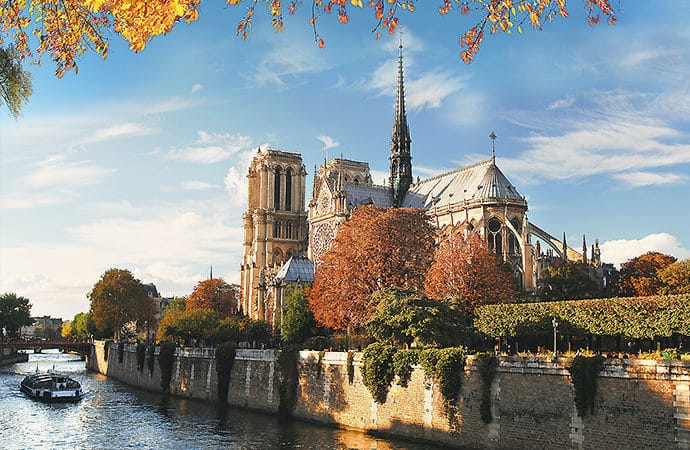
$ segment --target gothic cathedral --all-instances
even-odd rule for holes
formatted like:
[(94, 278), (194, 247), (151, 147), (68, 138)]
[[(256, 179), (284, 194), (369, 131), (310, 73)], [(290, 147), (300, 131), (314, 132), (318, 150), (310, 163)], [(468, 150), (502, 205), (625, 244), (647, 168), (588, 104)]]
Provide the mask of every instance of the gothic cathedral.
[[(409, 207), (426, 209), (430, 219), (441, 231), (450, 226), (477, 232), (485, 238), (491, 250), (503, 261), (509, 265), (525, 290), (534, 290), (541, 269), (556, 259), (587, 262), (596, 268), (601, 267), (598, 244), (591, 251), (591, 260), (587, 260), (587, 248), (584, 239), (581, 253), (568, 247), (564, 237), (562, 242), (527, 219), (528, 203), (497, 166), (494, 147), (496, 135), (491, 132), (491, 157), (486, 160), (429, 178), (413, 181), (412, 174), (411, 137), (405, 110), (402, 45), (398, 62), (396, 107), (390, 143), (390, 177), (384, 186), (373, 184), (368, 163), (338, 158), (325, 162), (315, 169), (308, 215), (305, 209), (305, 172), (300, 154), (261, 149), (252, 161), (248, 176), (249, 182), (248, 209), (244, 217), (245, 239), (241, 277), (242, 309), (248, 316), (273, 322), (282, 307), (282, 294), (276, 287), (286, 280), (287, 273), (300, 273), (303, 281), (310, 281), (307, 271), (311, 274), (333, 242), (339, 227), (358, 205), (371, 204), (381, 207)], [(532, 245), (532, 235), (552, 248), (543, 254), (539, 240)]]

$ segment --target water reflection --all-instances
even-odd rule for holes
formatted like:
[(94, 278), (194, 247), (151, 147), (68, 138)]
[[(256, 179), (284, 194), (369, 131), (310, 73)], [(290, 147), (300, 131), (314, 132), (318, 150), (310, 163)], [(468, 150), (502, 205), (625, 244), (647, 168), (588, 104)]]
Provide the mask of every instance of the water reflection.
[[(4, 449), (47, 448), (130, 449), (206, 449), (221, 448), (244, 449), (294, 448), (305, 449), (374, 449), (383, 450), (425, 448), (432, 447), (376, 438), (358, 432), (341, 430), (295, 421), (280, 422), (276, 417), (227, 408), (192, 400), (180, 399), (137, 390), (101, 375), (85, 371), (85, 364), (76, 357), (55, 352), (31, 355), (29, 361), (0, 369), (0, 446)], [(42, 371), (52, 368), (71, 375), (80, 381), (87, 395), (81, 402), (74, 404), (46, 404), (29, 399), (19, 391), (18, 384), (25, 375), (34, 372), (37, 366)]]

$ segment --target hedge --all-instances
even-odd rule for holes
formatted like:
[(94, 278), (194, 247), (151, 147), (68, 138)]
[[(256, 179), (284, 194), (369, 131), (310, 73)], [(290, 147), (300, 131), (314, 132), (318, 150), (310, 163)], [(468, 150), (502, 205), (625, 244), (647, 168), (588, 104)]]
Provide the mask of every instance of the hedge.
[(576, 335), (581, 334), (620, 336), (636, 339), (650, 339), (673, 336), (673, 334), (690, 335), (690, 294), (661, 296), (618, 298), (513, 304), (484, 305), (476, 309), (474, 325), (477, 330), (490, 336), (512, 337), (544, 334), (552, 330), (551, 320), (555, 317), (559, 323), (559, 332)]

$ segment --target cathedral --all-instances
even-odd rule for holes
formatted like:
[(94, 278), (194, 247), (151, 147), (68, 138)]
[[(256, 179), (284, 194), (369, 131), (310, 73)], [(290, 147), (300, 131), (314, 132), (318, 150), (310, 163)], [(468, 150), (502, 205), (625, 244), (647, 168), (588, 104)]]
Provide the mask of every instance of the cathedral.
[[(311, 198), (306, 209), (306, 171), (300, 154), (267, 149), (258, 150), (251, 163), (248, 175), (248, 208), (244, 216), (244, 251), (241, 269), (241, 310), (245, 315), (274, 323), (280, 319), (283, 305), (283, 285), (296, 282), (309, 283), (313, 281), (314, 268), (332, 244), (339, 227), (358, 205), (370, 204), (381, 207), (408, 207), (425, 209), (431, 221), (441, 230), (449, 226), (477, 232), (486, 239), (490, 249), (503, 261), (510, 265), (523, 290), (534, 291), (540, 271), (557, 259), (588, 263), (595, 267), (601, 266), (598, 244), (592, 247), (589, 260), (585, 239), (579, 252), (567, 245), (565, 235), (561, 241), (529, 221), (527, 215), (528, 203), (498, 167), (494, 149), (496, 135), (491, 132), (491, 158), (429, 178), (413, 180), (410, 129), (406, 117), (402, 49), (401, 45), (398, 63), (396, 106), (390, 144), (390, 173), (386, 185), (373, 184), (368, 163), (339, 158), (327, 161), (314, 170)], [(550, 249), (542, 249), (541, 241)]]

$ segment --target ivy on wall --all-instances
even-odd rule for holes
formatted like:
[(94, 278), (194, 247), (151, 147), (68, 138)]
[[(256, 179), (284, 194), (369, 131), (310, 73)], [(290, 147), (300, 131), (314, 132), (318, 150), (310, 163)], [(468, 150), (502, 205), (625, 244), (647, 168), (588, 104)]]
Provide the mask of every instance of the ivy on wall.
[(393, 356), (393, 361), (392, 359), (394, 373), (398, 379), (397, 384), (402, 387), (407, 387), (411, 377), (413, 369), (412, 366), (418, 364), (418, 360), (419, 352), (415, 350), (398, 350)]
[(486, 352), (482, 353), (478, 353), (475, 357), (475, 363), (477, 366), (479, 373), (481, 385), (481, 390), (480, 413), (482, 421), (487, 424), (491, 423), (493, 419), (491, 409), (491, 385), (496, 375), (497, 371), (498, 362), (494, 353), (490, 352)]
[(113, 342), (113, 340), (106, 340), (104, 343), (104, 361), (108, 362), (108, 359), (110, 347)]
[(136, 345), (136, 352), (137, 368), (139, 372), (143, 371), (146, 355), (146, 346), (144, 343), (138, 342)]
[(161, 373), (161, 388), (163, 392), (169, 393), (170, 389), (170, 384), (172, 376), (172, 370), (174, 362), (176, 346), (174, 343), (167, 341), (160, 342), (160, 351), (158, 356), (158, 360)]
[(218, 383), (218, 388), (217, 393), (219, 402), (223, 404), (227, 403), (227, 400), (231, 373), (234, 365), (236, 352), (236, 347), (234, 343), (227, 342), (220, 345), (215, 351), (216, 370)]
[(150, 375), (152, 376), (154, 371), (155, 357), (155, 345), (156, 344), (152, 343), (148, 346), (147, 352), (148, 356), (147, 363)]
[(279, 374), (279, 403), (278, 412), (280, 417), (290, 417), (297, 401), (298, 375), (298, 366), (299, 346), (291, 345), (283, 348), (278, 356)]
[(362, 379), (363, 383), (367, 388), (375, 401), (380, 404), (385, 404), (388, 391), (395, 375), (393, 369), (393, 356), (396, 352), (396, 348), (388, 344), (379, 342), (375, 342), (365, 348), (361, 367)]
[(603, 364), (603, 357), (599, 356), (590, 357), (578, 356), (573, 359), (571, 366), (568, 369), (571, 375), (571, 380), (575, 389), (575, 403), (579, 417), (586, 417), (589, 413), (594, 414), (594, 400), (597, 389), (597, 379)]
[(120, 341), (118, 344), (118, 361), (121, 365), (123, 363), (124, 353), (124, 347), (125, 343), (124, 341)]
[(352, 351), (348, 351), (347, 356), (346, 364), (347, 368), (348, 384), (352, 385), (354, 381), (354, 363), (353, 365), (354, 357), (354, 352)]

